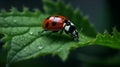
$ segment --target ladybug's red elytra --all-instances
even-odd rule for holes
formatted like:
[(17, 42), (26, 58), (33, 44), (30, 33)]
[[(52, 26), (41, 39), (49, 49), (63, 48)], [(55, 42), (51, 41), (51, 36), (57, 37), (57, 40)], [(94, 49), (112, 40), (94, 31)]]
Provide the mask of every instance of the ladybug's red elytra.
[(74, 40), (77, 41), (78, 41), (79, 35), (78, 37), (78, 32), (74, 24), (69, 20), (63, 16), (57, 15), (52, 15), (54, 16), (50, 16), (45, 19), (42, 26), (45, 32), (46, 31), (51, 31), (56, 32), (60, 31), (61, 35), (63, 31), (67, 34), (71, 34)]

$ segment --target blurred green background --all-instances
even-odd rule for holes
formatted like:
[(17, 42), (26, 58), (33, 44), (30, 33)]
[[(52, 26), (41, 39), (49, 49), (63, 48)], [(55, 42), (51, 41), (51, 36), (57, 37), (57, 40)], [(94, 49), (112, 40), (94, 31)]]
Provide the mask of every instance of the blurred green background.
[[(44, 56), (39, 58), (22, 61), (15, 63), (12, 64), (11, 67), (45, 67), (79, 67), (108, 67), (106, 66), (113, 67), (118, 67), (120, 66), (120, 62), (115, 61), (115, 59), (120, 59), (120, 50), (113, 49), (106, 47), (99, 46), (95, 45), (97, 46), (88, 46), (76, 49), (72, 51), (71, 52), (69, 56), (69, 57), (66, 62), (62, 62), (57, 56), (55, 57), (51, 57), (51, 55)], [(108, 30), (111, 34), (112, 32), (113, 27), (116, 27), (119, 32), (120, 30), (120, 22), (119, 18), (120, 12), (118, 4), (119, 2), (115, 0), (61, 0), (66, 4), (70, 3), (73, 7), (73, 9), (77, 8), (81, 11), (83, 15), (88, 16), (91, 24), (93, 24), (97, 32), (99, 32), (103, 33), (105, 31), (103, 30)], [(43, 11), (43, 5), (42, 0), (0, 0), (0, 10), (3, 9), (10, 11), (11, 7), (15, 7), (20, 11), (22, 11), (23, 7), (24, 6), (28, 7), (32, 12), (34, 8), (37, 8)], [(1, 55), (0, 63), (1, 67), (4, 67), (5, 65), (4, 59), (5, 57), (5, 52), (3, 56), (3, 51), (2, 47), (4, 43), (2, 42), (0, 42), (0, 57)], [(0, 34), (0, 38), (4, 37), (2, 36), (4, 35)], [(114, 64), (111, 64), (112, 62)], [(58, 0), (53, 0), (56, 1)], [(111, 63), (109, 63), (110, 61)]]

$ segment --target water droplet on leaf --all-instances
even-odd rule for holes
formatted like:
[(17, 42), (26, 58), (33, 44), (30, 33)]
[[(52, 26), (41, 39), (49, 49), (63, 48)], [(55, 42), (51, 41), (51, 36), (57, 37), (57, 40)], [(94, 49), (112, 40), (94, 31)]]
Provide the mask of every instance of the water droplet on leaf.
[(38, 49), (43, 49), (43, 47), (41, 46), (39, 46)]
[(33, 32), (30, 32), (30, 34), (33, 34)]
[(3, 19), (6, 21), (7, 19), (8, 18)]
[(13, 20), (13, 22), (17, 22), (17, 20)]
[(25, 49), (24, 49), (25, 51), (27, 50)]

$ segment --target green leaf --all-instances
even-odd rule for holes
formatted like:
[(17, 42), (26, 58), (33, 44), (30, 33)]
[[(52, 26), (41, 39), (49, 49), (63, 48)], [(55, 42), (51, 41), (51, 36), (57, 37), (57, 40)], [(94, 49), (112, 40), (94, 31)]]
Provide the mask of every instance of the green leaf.
[[(74, 42), (70, 36), (64, 33), (61, 35), (57, 34), (59, 33), (51, 34), (49, 33), (51, 32), (40, 33), (38, 32), (42, 31), (42, 30), (41, 26), (44, 19), (50, 15), (52, 14), (50, 13), (45, 13), (45, 14), (38, 10), (35, 10), (35, 12), (30, 12), (28, 8), (25, 7), (22, 12), (20, 12), (15, 8), (13, 7), (11, 10), (11, 12), (7, 12), (4, 10), (1, 11), (0, 16), (0, 33), (4, 34), (5, 36), (6, 37), (2, 38), (2, 41), (6, 41), (6, 44), (4, 46), (6, 49), (9, 48), (7, 59), (7, 62), (10, 63), (22, 60), (39, 57), (48, 54), (57, 55), (64, 61), (66, 60), (68, 56), (71, 49), (75, 49), (75, 48), (84, 46), (84, 44), (87, 45), (89, 45), (89, 42), (93, 40), (92, 38), (86, 36), (81, 33), (80, 36), (80, 41), (78, 42)], [(44, 1), (44, 7), (48, 8), (50, 7), (49, 5), (50, 5), (54, 5), (54, 7), (59, 8), (61, 9), (62, 8), (65, 6), (65, 8), (64, 9), (66, 10), (63, 15), (62, 13), (61, 15), (69, 16), (70, 14), (71, 18), (69, 18), (74, 20), (72, 16), (73, 15), (74, 17), (78, 17), (77, 20), (78, 18), (77, 23), (76, 21), (75, 23), (79, 29), (78, 29), (80, 32), (81, 28), (80, 26), (79, 28), (79, 24), (78, 22), (82, 20), (81, 19), (78, 19), (80, 16), (80, 18), (82, 18), (82, 16), (77, 14), (79, 14), (79, 11), (73, 11), (69, 5), (64, 5), (63, 3), (59, 1), (57, 2), (48, 1)], [(86, 24), (89, 28), (90, 27), (89, 30), (93, 30), (90, 26), (89, 24), (88, 21), (85, 20), (85, 22), (80, 22), (83, 23), (88, 23)], [(96, 31), (91, 31), (91, 34), (94, 34), (95, 32)], [(60, 10), (56, 9), (58, 10), (53, 12), (57, 12)], [(49, 9), (54, 10), (54, 8), (51, 8)], [(48, 5), (47, 6), (47, 3), (50, 4)], [(56, 6), (56, 3), (58, 4)], [(46, 9), (45, 12), (47, 11)], [(88, 32), (87, 29), (86, 31)], [(61, 14), (61, 11), (60, 12)]]
[(120, 33), (115, 29), (117, 28), (114, 28), (113, 33), (113, 35), (110, 35), (106, 30), (103, 35), (99, 33), (96, 38), (94, 44), (98, 44), (103, 46), (107, 46), (113, 48), (120, 49)]
[[(6, 45), (5, 43), (4, 47), (9, 49), (7, 57), (7, 62), (10, 63), (16, 62), (22, 60), (39, 57), (47, 54), (51, 54), (52, 56), (57, 55), (64, 61), (66, 60), (70, 52), (70, 50), (80, 47), (87, 46), (85, 45), (99, 44), (104, 46), (108, 46), (112, 48), (117, 48), (119, 49), (120, 47), (118, 43), (120, 42), (118, 38), (119, 34), (115, 29), (114, 31), (114, 35), (112, 36), (107, 33), (103, 35), (99, 34), (97, 36), (95, 40), (95, 38), (91, 38), (93, 37), (97, 34), (96, 33), (92, 26), (88, 23), (88, 17), (85, 16), (85, 17), (81, 15), (79, 10), (73, 10), (70, 5), (66, 5), (60, 1), (56, 2), (55, 2), (48, 0), (43, 0), (44, 7), (45, 13), (43, 13), (39, 10), (36, 9), (35, 12), (30, 12), (28, 8), (25, 7), (22, 12), (19, 12), (16, 8), (12, 7), (11, 12), (8, 12), (4, 10), (1, 11), (0, 16), (0, 33), (4, 34), (6, 36), (0, 40), (5, 41), (6, 41)], [(51, 34), (50, 32), (40, 33), (39, 32), (43, 30), (41, 26), (44, 19), (50, 15), (54, 15), (52, 14), (62, 15), (70, 19), (76, 26), (79, 32), (79, 41), (77, 42), (73, 41), (71, 37), (68, 35), (64, 33), (61, 35), (58, 33)], [(117, 46), (113, 46), (113, 43), (117, 44)], [(111, 39), (107, 41), (108, 38), (112, 38)], [(80, 30), (83, 29), (81, 34)], [(118, 41), (117, 43), (114, 41)], [(117, 40), (114, 40), (115, 39)], [(104, 44), (106, 45), (103, 45)]]

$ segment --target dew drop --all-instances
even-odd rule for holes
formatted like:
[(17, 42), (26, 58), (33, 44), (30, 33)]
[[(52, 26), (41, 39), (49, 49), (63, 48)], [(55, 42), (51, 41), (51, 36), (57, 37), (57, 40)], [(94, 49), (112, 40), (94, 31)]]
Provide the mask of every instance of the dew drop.
[(43, 49), (43, 47), (39, 46), (38, 49)]
[(58, 49), (60, 50), (64, 49), (62, 48)]
[(3, 19), (6, 21), (7, 19), (8, 18)]
[(33, 33), (34, 32), (30, 32), (31, 36)]
[(25, 52), (27, 49), (24, 49)]
[(13, 22), (17, 22), (17, 20), (13, 20)]
[(24, 50), (26, 50), (25, 48)]

